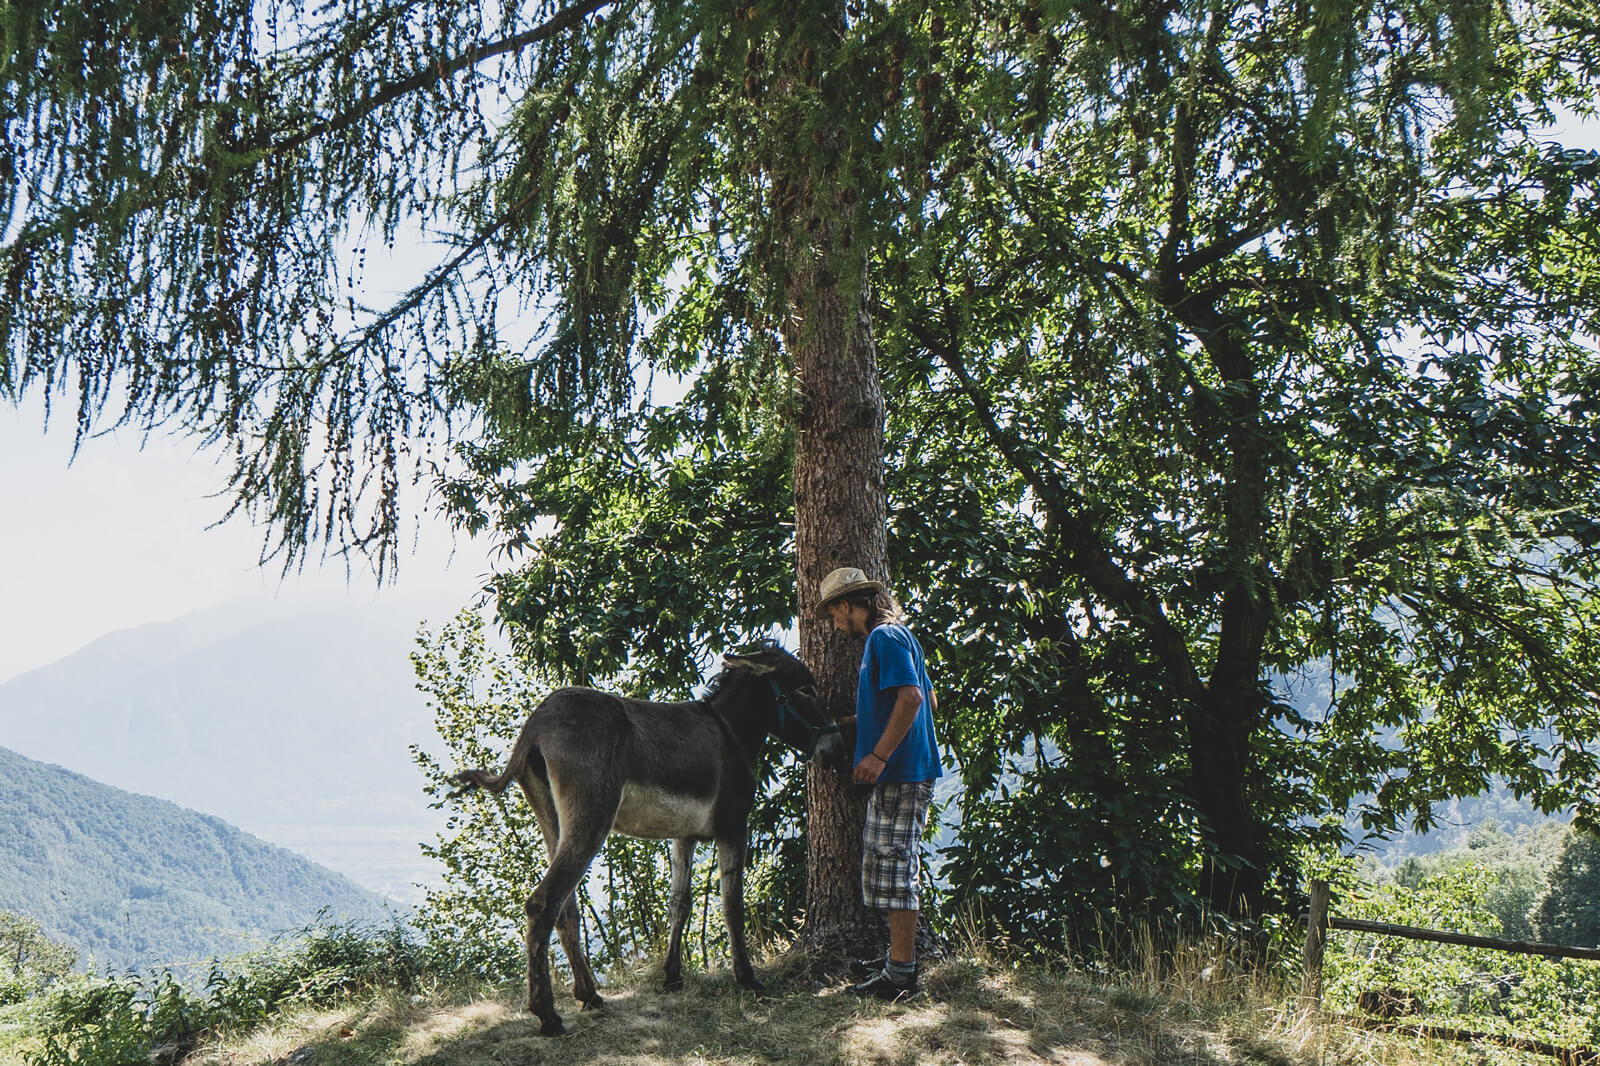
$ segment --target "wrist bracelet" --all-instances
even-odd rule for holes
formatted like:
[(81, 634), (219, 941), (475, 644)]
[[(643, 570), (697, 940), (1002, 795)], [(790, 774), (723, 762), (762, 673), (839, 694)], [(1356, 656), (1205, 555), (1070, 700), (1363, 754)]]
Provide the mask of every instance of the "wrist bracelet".
[(888, 761), (874, 750), (868, 753), (878, 759), (880, 763), (886, 766)]

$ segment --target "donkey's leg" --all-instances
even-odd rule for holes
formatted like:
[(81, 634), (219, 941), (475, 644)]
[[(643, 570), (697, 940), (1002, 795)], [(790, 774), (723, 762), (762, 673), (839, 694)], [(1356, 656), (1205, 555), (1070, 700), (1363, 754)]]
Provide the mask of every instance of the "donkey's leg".
[(574, 977), (573, 994), (585, 1010), (598, 1008), (604, 1006), (604, 999), (598, 994), (596, 982), (587, 960), (586, 949), (581, 933), (575, 890), (564, 902), (557, 916), (557, 930)]
[(665, 965), (666, 986), (670, 991), (682, 988), (681, 959), (683, 932), (691, 911), (690, 888), (695, 842), (692, 838), (678, 838), (673, 841), (671, 856), (671, 871), (669, 901), (670, 940)]
[(561, 1020), (554, 1007), (548, 964), (548, 945), (554, 922), (554, 910), (547, 902), (553, 888), (551, 876), (553, 868), (540, 882), (525, 903), (526, 921), (525, 937), (528, 991), (527, 1010), (541, 1019), (541, 1033), (548, 1036), (561, 1034), (565, 1031)]
[[(587, 959), (586, 947), (582, 939), (575, 892), (562, 903), (556, 919), (556, 926), (574, 978), (573, 995), (587, 1009), (599, 1007), (603, 1004)], [(541, 830), (548, 856), (554, 856), (559, 842), (559, 817), (549, 787), (535, 777), (522, 785)]]
[(559, 1035), (566, 1031), (554, 1007), (548, 964), (549, 939), (563, 907), (567, 904), (605, 838), (609, 825), (574, 826), (572, 818), (563, 819), (561, 839), (546, 875), (528, 901), (528, 966), (530, 993), (529, 1010), (541, 1019), (541, 1033), (548, 1036)]
[(765, 987), (756, 977), (749, 959), (745, 936), (745, 910), (743, 892), (743, 878), (746, 844), (742, 838), (737, 840), (718, 838), (717, 842), (722, 906), (728, 933), (736, 981), (747, 989), (759, 990)]
[(519, 782), (537, 821), (546, 846), (546, 855), (552, 867), (540, 881), (525, 902), (525, 949), (528, 991), (526, 1009), (541, 1019), (541, 1031), (546, 1035), (556, 1035), (564, 1031), (559, 1015), (555, 1012), (548, 970), (548, 942), (553, 922), (546, 921), (548, 895), (552, 888), (550, 876), (558, 849), (560, 830), (559, 819), (548, 784), (529, 772)]

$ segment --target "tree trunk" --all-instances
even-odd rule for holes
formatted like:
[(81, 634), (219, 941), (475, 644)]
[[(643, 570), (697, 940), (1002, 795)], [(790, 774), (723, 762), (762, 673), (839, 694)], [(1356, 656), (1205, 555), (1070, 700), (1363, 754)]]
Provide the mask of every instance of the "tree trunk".
[[(777, 58), (775, 78), (764, 104), (774, 124), (761, 164), (768, 180), (782, 301), (781, 328), (797, 388), (794, 494), (800, 655), (816, 675), (822, 697), (836, 717), (853, 715), (863, 640), (840, 636), (813, 615), (821, 579), (836, 566), (856, 566), (878, 580), (887, 580), (887, 509), (883, 467), (885, 408), (868, 308), (865, 253), (852, 245), (851, 206), (870, 183), (863, 157), (840, 147), (850, 141), (840, 123), (869, 131), (877, 119), (870, 108), (837, 107), (839, 99), (867, 100), (851, 90), (849, 64), (836, 61), (849, 26), (842, 0), (784, 8), (772, 52)], [(862, 905), (860, 890), (861, 834), (868, 795), (854, 786), (848, 771), (814, 765), (807, 769), (807, 899), (802, 941), (831, 956), (885, 941), (884, 921)], [(854, 729), (845, 729), (845, 740), (853, 749)]]
[(1222, 312), (1212, 298), (1194, 296), (1177, 278), (1175, 263), (1163, 288), (1183, 325), (1200, 341), (1224, 383), (1211, 423), (1227, 445), (1223, 510), (1229, 565), (1227, 588), (1222, 597), (1215, 665), (1202, 695), (1187, 702), (1185, 725), (1190, 748), (1192, 792), (1196, 807), (1209, 827), (1209, 842), (1223, 861), (1207, 860), (1203, 887), (1214, 910), (1237, 917), (1259, 917), (1270, 908), (1269, 866), (1282, 856), (1271, 856), (1267, 828), (1247, 796), (1252, 774), (1261, 771), (1253, 762), (1252, 738), (1264, 726), (1259, 688), (1271, 598), (1264, 546), (1266, 522), (1267, 458), (1260, 389), (1248, 344), (1239, 337), (1240, 323)]
[[(799, 389), (794, 487), (801, 657), (815, 672), (823, 696), (836, 716), (853, 715), (863, 640), (834, 634), (831, 624), (814, 616), (820, 579), (836, 566), (856, 566), (880, 581), (887, 576), (886, 505), (882, 455), (885, 410), (859, 257), (851, 269), (841, 269), (841, 262), (854, 254), (836, 238), (837, 225), (824, 220), (791, 262), (789, 343)], [(882, 920), (861, 904), (859, 877), (866, 794), (856, 789), (847, 773), (815, 764), (807, 770), (807, 905), (803, 937), (810, 946), (834, 953), (882, 941)]]
[(1254, 712), (1231, 701), (1208, 698), (1186, 715), (1191, 765), (1191, 787), (1196, 810), (1206, 820), (1208, 844), (1226, 859), (1221, 863), (1208, 859), (1204, 869), (1202, 889), (1214, 911), (1236, 917), (1259, 917), (1271, 907), (1267, 884), (1268, 850), (1264, 829), (1246, 794), (1250, 771), (1250, 735)]

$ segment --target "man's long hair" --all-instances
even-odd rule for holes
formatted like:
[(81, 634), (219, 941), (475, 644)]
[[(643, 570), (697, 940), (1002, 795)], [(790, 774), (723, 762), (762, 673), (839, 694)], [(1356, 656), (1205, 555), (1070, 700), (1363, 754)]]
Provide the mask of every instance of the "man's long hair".
[(890, 590), (885, 588), (880, 590), (864, 590), (847, 595), (843, 598), (844, 602), (865, 608), (868, 612), (868, 629), (884, 623), (892, 623), (905, 624), (905, 613), (902, 606)]

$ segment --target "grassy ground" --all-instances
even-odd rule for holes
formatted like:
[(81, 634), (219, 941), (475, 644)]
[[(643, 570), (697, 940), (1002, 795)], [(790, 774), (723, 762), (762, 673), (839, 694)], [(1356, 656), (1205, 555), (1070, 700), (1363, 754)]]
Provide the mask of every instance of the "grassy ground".
[(486, 1064), (573, 1066), (745, 1066), (784, 1062), (802, 1066), (1098, 1066), (1374, 1064), (1378, 1066), (1539, 1062), (1502, 1052), (1322, 1026), (1297, 1017), (1288, 991), (1255, 977), (1215, 980), (1205, 967), (1179, 969), (1186, 976), (1122, 975), (1112, 979), (1007, 967), (994, 960), (944, 962), (924, 974), (924, 995), (901, 1005), (858, 1001), (838, 982), (817, 981), (793, 960), (764, 968), (769, 990), (758, 995), (737, 989), (726, 970), (688, 976), (683, 992), (661, 992), (660, 972), (647, 969), (612, 977), (605, 1009), (581, 1013), (568, 995), (557, 994), (569, 1034), (555, 1040), (539, 1036), (537, 1021), (521, 1010), (521, 990), (437, 990), (427, 995), (369, 994), (333, 1010), (289, 1014), (252, 1031), (213, 1034), (189, 1054), (184, 1066), (376, 1066), (482, 1066)]

